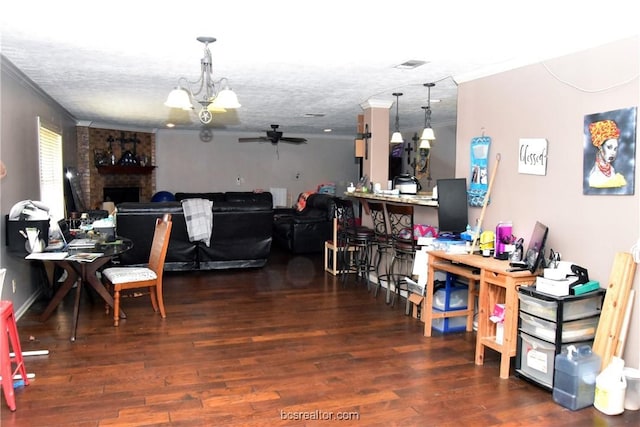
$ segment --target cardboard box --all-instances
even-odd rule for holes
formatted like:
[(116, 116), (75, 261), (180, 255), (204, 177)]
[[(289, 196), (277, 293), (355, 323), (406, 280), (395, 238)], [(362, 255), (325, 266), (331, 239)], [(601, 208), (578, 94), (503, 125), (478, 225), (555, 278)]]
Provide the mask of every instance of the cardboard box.
[(417, 319), (419, 316), (419, 311), (421, 310), (424, 299), (424, 297), (420, 295), (414, 293), (409, 295), (409, 300), (412, 304), (412, 317)]

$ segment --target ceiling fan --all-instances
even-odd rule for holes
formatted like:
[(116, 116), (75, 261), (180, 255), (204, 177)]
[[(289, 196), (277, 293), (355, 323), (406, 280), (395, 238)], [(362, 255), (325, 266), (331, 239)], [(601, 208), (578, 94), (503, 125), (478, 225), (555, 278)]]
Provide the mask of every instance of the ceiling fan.
[(266, 137), (264, 136), (255, 137), (241, 138), (238, 139), (239, 142), (270, 142), (275, 145), (282, 142), (293, 144), (302, 144), (307, 142), (307, 139), (303, 138), (293, 137), (284, 137), (282, 131), (278, 131), (279, 125), (275, 124), (270, 125), (272, 130), (266, 130)]

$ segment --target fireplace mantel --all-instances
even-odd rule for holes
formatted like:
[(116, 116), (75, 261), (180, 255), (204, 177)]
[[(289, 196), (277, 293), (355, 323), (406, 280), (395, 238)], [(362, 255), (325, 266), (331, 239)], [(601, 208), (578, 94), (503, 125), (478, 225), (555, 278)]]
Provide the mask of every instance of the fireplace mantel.
[(154, 170), (155, 166), (132, 166), (110, 165), (104, 166), (97, 166), (98, 172), (102, 175), (130, 174), (136, 174), (145, 175), (149, 174)]

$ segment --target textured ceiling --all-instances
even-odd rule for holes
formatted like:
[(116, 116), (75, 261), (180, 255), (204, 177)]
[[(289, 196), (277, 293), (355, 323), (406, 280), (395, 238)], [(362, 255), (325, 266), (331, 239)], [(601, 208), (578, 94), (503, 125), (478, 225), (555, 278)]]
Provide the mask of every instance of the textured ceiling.
[[(425, 122), (422, 108), (427, 98), (426, 82), (437, 82), (430, 95), (441, 102), (432, 104), (433, 124), (456, 123), (457, 82), (584, 49), (637, 33), (638, 6), (633, 1), (583, 2), (538, 1), (534, 2), (441, 0), (437, 1), (398, 0), (377, 5), (370, 1), (350, 0), (313, 2), (297, 1), (216, 1), (146, 2), (126, 1), (92, 2), (71, 0), (14, 2), (1, 6), (2, 54), (79, 120), (94, 126), (152, 130), (162, 128), (171, 120), (180, 128), (200, 128), (196, 114), (172, 110), (162, 104), (181, 76), (194, 80), (198, 77), (203, 49), (196, 36), (216, 36), (217, 42), (211, 45), (215, 78), (227, 77), (243, 108), (214, 116), (213, 128), (253, 133), (268, 129), (271, 123), (278, 123), (286, 134), (319, 134), (330, 127), (336, 135), (354, 135), (356, 115), (362, 113), (361, 104), (368, 100), (394, 101), (393, 92), (404, 92), (399, 103), (400, 129), (417, 129)], [(410, 60), (426, 61), (425, 65), (409, 70), (395, 67)], [(390, 112), (394, 125), (395, 105)]]

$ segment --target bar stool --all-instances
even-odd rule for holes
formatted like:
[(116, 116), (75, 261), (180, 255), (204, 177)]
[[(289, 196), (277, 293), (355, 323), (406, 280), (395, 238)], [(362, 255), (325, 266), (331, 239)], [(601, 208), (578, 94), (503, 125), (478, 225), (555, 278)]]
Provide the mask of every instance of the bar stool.
[[(377, 284), (374, 293), (374, 297), (376, 297), (383, 281), (387, 282), (385, 287), (389, 288), (390, 276), (390, 265), (393, 253), (393, 247), (391, 235), (388, 232), (387, 219), (384, 204), (379, 202), (368, 202), (369, 212), (373, 223), (374, 239), (373, 243), (376, 247), (376, 254), (371, 258), (372, 266), (372, 270), (376, 272)], [(380, 267), (384, 259), (384, 274), (380, 274)]]
[[(400, 298), (402, 288), (408, 292), (408, 285), (406, 278), (412, 276), (413, 264), (417, 247), (414, 237), (414, 207), (411, 205), (399, 205), (387, 204), (387, 211), (391, 234), (393, 250), (393, 256), (390, 268), (390, 275), (394, 284), (394, 294), (391, 303), (392, 308), (395, 304), (396, 298)], [(390, 286), (387, 287), (387, 303), (389, 303), (390, 295)], [(407, 314), (410, 307), (407, 301)]]
[(367, 289), (370, 289), (370, 279), (369, 274), (371, 269), (369, 260), (374, 236), (373, 230), (367, 227), (359, 226), (356, 223), (354, 208), (352, 200), (336, 198), (335, 202), (336, 216), (338, 220), (338, 243), (339, 253), (341, 254), (339, 267), (342, 280), (345, 284), (348, 274), (351, 272), (355, 273), (357, 278), (360, 277), (365, 279), (367, 284)]
[(353, 248), (340, 248), (338, 238), (338, 221), (336, 216), (335, 218), (335, 208), (334, 211), (334, 216), (332, 222), (332, 239), (325, 241), (324, 248), (324, 270), (335, 276), (339, 274), (340, 270), (338, 266), (339, 264), (341, 254), (340, 250), (343, 249), (350, 251), (356, 250)]
[[(0, 339), (0, 373), (2, 377), (2, 388), (7, 405), (11, 411), (16, 411), (16, 406), (13, 382), (13, 378), (16, 373), (20, 374), (25, 386), (29, 384), (19, 339), (12, 301), (0, 300), (0, 327), (3, 336)], [(15, 370), (12, 370), (12, 362), (17, 365)], [(14, 357), (9, 354), (13, 349)]]

